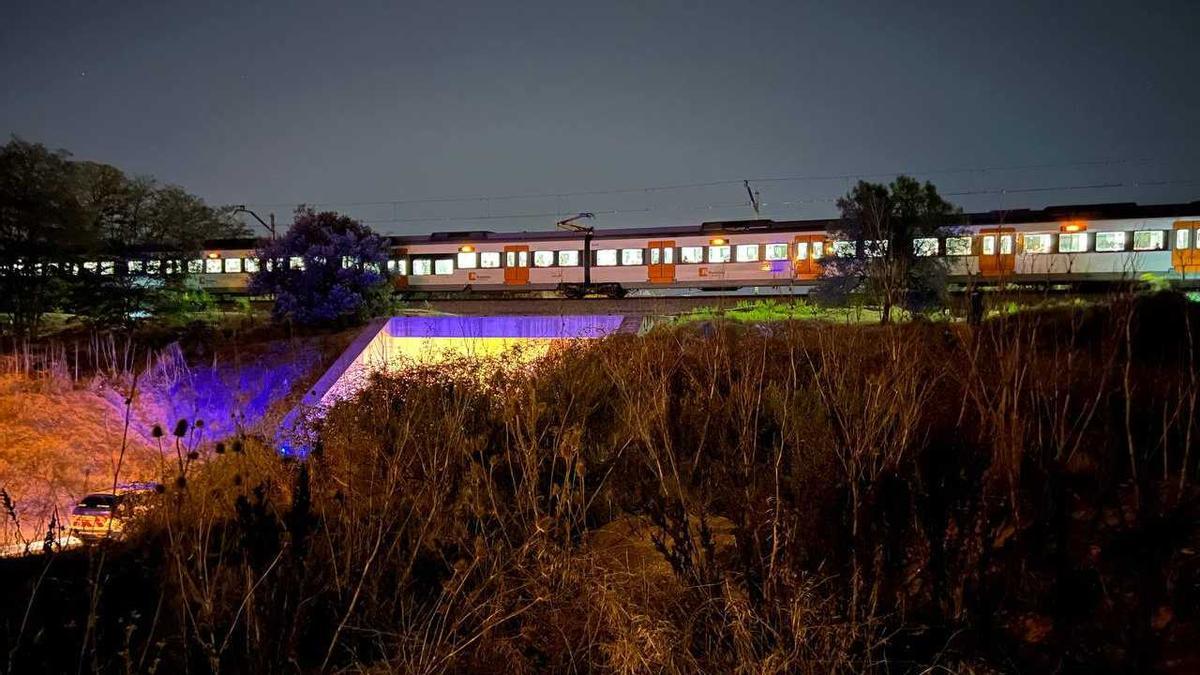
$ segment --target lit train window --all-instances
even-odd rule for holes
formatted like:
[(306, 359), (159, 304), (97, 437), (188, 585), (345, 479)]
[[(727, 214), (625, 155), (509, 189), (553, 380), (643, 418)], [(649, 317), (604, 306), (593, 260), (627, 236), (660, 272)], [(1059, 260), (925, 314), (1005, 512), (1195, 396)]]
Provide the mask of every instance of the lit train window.
[(995, 255), (996, 239), (995, 235), (987, 235), (982, 237), (981, 244), (981, 251), (983, 255)]
[(788, 244), (765, 244), (765, 259), (768, 261), (773, 261), (786, 260), (788, 257)]
[(579, 264), (579, 251), (575, 250), (561, 250), (557, 252), (558, 265), (563, 267), (576, 266)]
[(260, 261), (256, 258), (244, 258), (243, 268), (246, 273), (255, 273), (259, 272), (260, 266)]
[(434, 273), (437, 275), (450, 275), (454, 272), (453, 259), (438, 259), (434, 261)]
[(618, 253), (616, 249), (604, 249), (596, 251), (596, 266), (613, 266), (617, 265), (618, 257)]
[(630, 265), (635, 266), (643, 264), (643, 249), (621, 249), (621, 261), (622, 265)]
[(1095, 236), (1095, 243), (1096, 251), (1102, 252), (1125, 251), (1127, 232), (1121, 231), (1119, 232), (1098, 232)]
[(143, 273), (144, 269), (144, 265), (143, 261), (137, 260), (130, 260), (127, 264), (127, 269), (130, 274), (139, 274)]
[(809, 253), (809, 246), (808, 242), (797, 242), (797, 247), (796, 260), (807, 260)]
[(865, 240), (863, 243), (864, 255), (868, 257), (880, 257), (886, 254), (889, 242), (886, 240)]
[(477, 261), (478, 255), (474, 252), (459, 252), (457, 255), (457, 267), (461, 269), (473, 269), (477, 267)]
[(936, 256), (938, 252), (938, 242), (937, 238), (917, 238), (913, 240), (913, 251), (915, 256), (920, 257), (929, 257)]
[[(83, 269), (89, 272), (96, 272), (98, 268), (98, 263), (94, 261), (85, 261), (83, 264)], [(19, 263), (13, 267), (18, 270), (23, 269), (23, 265)]]
[(1053, 235), (1049, 234), (1025, 234), (1023, 237), (1023, 252), (1029, 254), (1043, 254), (1052, 252), (1053, 242)]
[(199, 274), (203, 272), (204, 268), (204, 260), (200, 259), (187, 260), (187, 273), (192, 274)]
[(551, 267), (554, 263), (555, 253), (552, 251), (533, 251), (533, 267)]
[(149, 260), (145, 262), (145, 270), (147, 274), (160, 274), (162, 267), (162, 261), (156, 260)]
[(220, 273), (222, 270), (222, 260), (218, 258), (209, 258), (205, 260), (205, 267), (204, 272), (209, 274)]
[(500, 268), (500, 252), (482, 252), (480, 255), (480, 267), (485, 269)]
[(810, 252), (812, 260), (817, 260), (823, 257), (825, 250), (825, 241), (813, 241), (810, 248)]
[(1190, 230), (1186, 229), (1176, 230), (1176, 234), (1175, 249), (1187, 249), (1190, 245)]
[(972, 241), (972, 237), (968, 236), (960, 236), (958, 237), (947, 237), (945, 241), (946, 245), (946, 255), (951, 256), (966, 256), (971, 254)]
[(240, 258), (228, 258), (224, 260), (224, 271), (227, 273), (241, 273), (243, 268), (242, 259)]
[(699, 246), (686, 246), (680, 248), (681, 256), (680, 254), (681, 262), (686, 264), (703, 263), (703, 247)]
[(1133, 237), (1133, 247), (1135, 251), (1163, 250), (1164, 246), (1164, 233), (1161, 231), (1135, 231)]
[(304, 269), (304, 260), (302, 257), (294, 256), (289, 259), (289, 265), (291, 269), (302, 270)]
[(423, 276), (432, 274), (433, 261), (429, 259), (416, 258), (412, 260), (412, 276)]
[(1000, 255), (1012, 255), (1014, 252), (1014, 235), (1010, 234), (1004, 234), (999, 237), (1000, 245)]
[(759, 248), (757, 244), (742, 244), (736, 246), (736, 262), (756, 262), (758, 259)]
[(1163, 249), (1163, 233), (1162, 229), (1145, 229), (1145, 231), (1137, 232), (1133, 232), (1133, 251), (1159, 251)]
[(115, 269), (115, 265), (113, 261), (104, 261), (100, 263), (99, 269), (101, 275), (110, 275), (114, 274)]
[(1059, 236), (1059, 253), (1074, 253), (1085, 252), (1087, 249), (1087, 233), (1064, 233)]
[(835, 241), (833, 244), (833, 254), (837, 257), (841, 257), (845, 258), (854, 256), (856, 247), (854, 242), (848, 241)]
[(722, 245), (718, 246), (710, 246), (708, 250), (708, 263), (725, 263), (730, 261), (731, 257), (731, 246), (727, 245)]

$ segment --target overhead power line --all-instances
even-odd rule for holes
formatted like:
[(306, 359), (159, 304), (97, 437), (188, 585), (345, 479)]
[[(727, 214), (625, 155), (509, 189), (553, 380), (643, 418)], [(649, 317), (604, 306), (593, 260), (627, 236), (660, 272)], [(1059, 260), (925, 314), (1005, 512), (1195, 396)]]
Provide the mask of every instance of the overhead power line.
[(330, 207), (396, 206), (426, 204), (500, 201), (530, 199), (543, 199), (661, 192), (735, 185), (744, 185), (746, 181), (765, 183), (794, 182), (810, 182), (878, 178), (905, 174), (917, 176), (925, 176), (1022, 171), (1159, 163), (1155, 158), (1086, 160), (1081, 161), (930, 169), (921, 171), (907, 170), (829, 174), (808, 174), (768, 176), (609, 189), (554, 192), (500, 194), (494, 195), (470, 195), (367, 201), (308, 201), (265, 203), (256, 203), (252, 205), (267, 208), (286, 208), (301, 204)]
[[(1106, 190), (1127, 187), (1162, 186), (1192, 184), (1200, 184), (1200, 179), (1182, 179), (1178, 180), (1137, 181), (1076, 184), (1034, 187), (1014, 187), (962, 190), (942, 192), (942, 196), (951, 197), (1018, 194), (1096, 190)], [(381, 219), (361, 219), (364, 223), (376, 225), (414, 223), (461, 222), (475, 222), (560, 217), (561, 211), (533, 212), (497, 214), (488, 213), (469, 216), (462, 215)], [(653, 207), (623, 208), (591, 211), (595, 215), (618, 215), (663, 211), (712, 210), (751, 207), (751, 202), (744, 200), (702, 204), (678, 204)], [(771, 206), (795, 206), (836, 203), (843, 195), (793, 198), (760, 202), (760, 207), (764, 209)]]

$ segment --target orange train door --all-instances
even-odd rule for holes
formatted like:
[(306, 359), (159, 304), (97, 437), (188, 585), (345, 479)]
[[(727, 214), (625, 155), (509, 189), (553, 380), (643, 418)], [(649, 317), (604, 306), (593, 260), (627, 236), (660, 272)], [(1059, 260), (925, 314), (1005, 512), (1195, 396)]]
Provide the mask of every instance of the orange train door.
[(649, 251), (648, 281), (652, 283), (672, 283), (676, 280), (675, 270), (674, 251), (675, 241), (649, 241)]
[(406, 247), (393, 250), (391, 258), (388, 263), (392, 277), (393, 287), (397, 289), (402, 289), (408, 286), (407, 251)]
[(982, 229), (977, 239), (978, 243), (979, 269), (982, 276), (990, 277), (1007, 276), (1013, 273), (1015, 269), (1015, 256), (1016, 238), (1015, 229), (1008, 227)]
[(1172, 266), (1175, 271), (1183, 274), (1200, 272), (1200, 242), (1197, 238), (1200, 233), (1200, 221), (1176, 221), (1173, 226), (1171, 247), (1172, 253)]
[(505, 260), (504, 279), (506, 285), (525, 285), (529, 283), (529, 247), (525, 245), (504, 246)]
[(825, 235), (799, 235), (795, 237), (792, 252), (794, 274), (797, 279), (811, 279), (820, 276), (822, 272), (821, 261), (825, 254)]

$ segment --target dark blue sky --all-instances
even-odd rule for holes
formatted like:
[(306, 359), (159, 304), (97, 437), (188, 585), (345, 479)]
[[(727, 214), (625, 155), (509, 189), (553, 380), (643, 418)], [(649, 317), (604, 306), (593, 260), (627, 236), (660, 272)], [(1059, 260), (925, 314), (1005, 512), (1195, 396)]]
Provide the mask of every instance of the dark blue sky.
[[(599, 227), (750, 217), (739, 182), (648, 192), (424, 203), (364, 204), (451, 196), (568, 193), (758, 178), (880, 173), (906, 170), (931, 179), (967, 210), (1102, 201), (1174, 201), (1200, 198), (1200, 78), (1200, 3), (1032, 3), (708, 2), (260, 2), (87, 2), (6, 0), (0, 36), (0, 130), (181, 185), (215, 203), (243, 203), (284, 216), (300, 200), (350, 212), (389, 232), (464, 228), (531, 229), (552, 226), (555, 212), (597, 211)], [(849, 180), (840, 179), (756, 181), (770, 218), (829, 216)], [(1072, 190), (999, 194), (997, 190), (1069, 186)], [(990, 167), (992, 171), (927, 172)], [(1040, 169), (995, 169), (1050, 164)]]

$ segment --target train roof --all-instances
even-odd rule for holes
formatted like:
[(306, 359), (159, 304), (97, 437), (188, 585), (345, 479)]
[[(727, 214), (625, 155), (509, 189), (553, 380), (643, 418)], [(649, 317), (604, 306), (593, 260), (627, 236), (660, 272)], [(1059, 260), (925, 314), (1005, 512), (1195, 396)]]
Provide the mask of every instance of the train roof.
[[(959, 225), (1019, 224), (1073, 220), (1105, 220), (1178, 217), (1200, 215), (1200, 199), (1189, 202), (1143, 205), (1131, 202), (1063, 205), (1050, 206), (1040, 209), (1012, 209), (962, 214)], [(839, 223), (837, 218), (778, 221), (765, 219), (722, 221), (710, 221), (694, 224), (650, 227), (598, 228), (593, 232), (596, 240), (637, 237), (680, 236), (717, 233), (823, 231)], [(500, 232), (485, 230), (444, 231), (417, 235), (389, 235), (392, 245), (408, 245), (447, 242), (518, 241), (541, 241), (578, 238), (582, 235), (577, 231), (548, 229), (534, 231)], [(250, 238), (211, 240), (205, 244), (205, 249), (253, 249), (263, 240)]]

